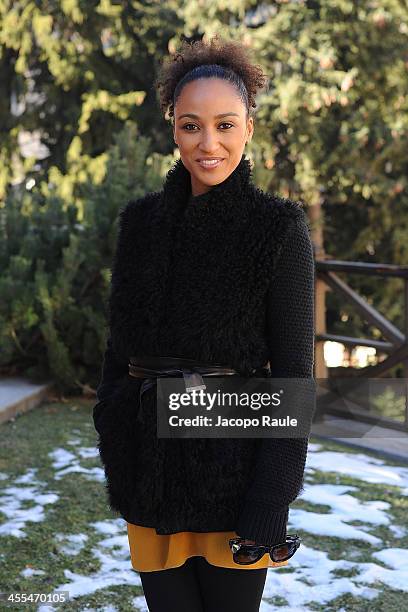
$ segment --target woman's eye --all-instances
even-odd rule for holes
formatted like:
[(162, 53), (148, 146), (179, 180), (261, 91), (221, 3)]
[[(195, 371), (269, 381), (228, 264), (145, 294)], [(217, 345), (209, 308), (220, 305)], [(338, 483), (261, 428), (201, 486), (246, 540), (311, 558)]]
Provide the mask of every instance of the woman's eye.
[[(189, 131), (196, 131), (192, 129), (186, 129), (190, 127), (190, 126), (194, 127), (198, 127), (194, 125), (196, 124), (185, 124), (183, 127), (184, 130)], [(233, 124), (232, 124), (228, 122), (223, 122), (219, 127), (227, 125), (233, 127)], [(228, 128), (226, 129), (231, 129), (229, 128)], [(221, 131), (226, 131), (224, 130), (223, 130)]]

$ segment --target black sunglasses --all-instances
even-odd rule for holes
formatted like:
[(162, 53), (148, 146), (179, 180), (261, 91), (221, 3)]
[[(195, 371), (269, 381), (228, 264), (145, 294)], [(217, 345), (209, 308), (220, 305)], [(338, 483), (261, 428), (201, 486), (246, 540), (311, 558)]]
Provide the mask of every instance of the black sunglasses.
[(243, 544), (246, 539), (240, 538), (229, 539), (229, 545), (233, 554), (233, 561), (239, 564), (253, 564), (260, 560), (265, 554), (269, 552), (271, 560), (275, 562), (282, 562), (287, 560), (292, 557), (300, 546), (301, 538), (297, 534), (293, 535), (288, 535), (285, 543), (277, 544), (272, 546)]

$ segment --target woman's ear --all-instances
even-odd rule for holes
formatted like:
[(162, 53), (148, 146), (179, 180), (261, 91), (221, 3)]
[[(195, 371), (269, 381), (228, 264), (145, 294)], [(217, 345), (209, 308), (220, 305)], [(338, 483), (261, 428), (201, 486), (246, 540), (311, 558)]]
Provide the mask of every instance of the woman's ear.
[(247, 128), (247, 137), (246, 144), (251, 141), (254, 129), (253, 117), (250, 117), (248, 121)]

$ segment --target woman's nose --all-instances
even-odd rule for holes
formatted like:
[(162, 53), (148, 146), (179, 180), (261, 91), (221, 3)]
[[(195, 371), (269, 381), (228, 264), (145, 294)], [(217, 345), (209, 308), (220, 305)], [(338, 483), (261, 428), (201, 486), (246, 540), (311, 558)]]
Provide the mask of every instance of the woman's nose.
[(218, 135), (211, 131), (202, 132), (200, 143), (200, 148), (207, 153), (214, 152), (214, 155), (218, 149)]

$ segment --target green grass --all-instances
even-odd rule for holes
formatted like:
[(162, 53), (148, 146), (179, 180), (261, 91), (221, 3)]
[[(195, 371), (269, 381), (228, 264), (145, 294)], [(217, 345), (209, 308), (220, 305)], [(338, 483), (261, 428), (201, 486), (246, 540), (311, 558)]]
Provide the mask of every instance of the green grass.
[[(43, 492), (52, 491), (60, 497), (56, 503), (44, 506), (46, 520), (36, 523), (30, 522), (24, 527), (27, 537), (0, 537), (2, 556), (0, 568), (0, 592), (51, 592), (57, 586), (70, 581), (63, 575), (66, 568), (76, 573), (90, 576), (100, 568), (99, 560), (93, 555), (92, 550), (104, 536), (93, 529), (89, 523), (115, 518), (108, 508), (102, 483), (89, 479), (77, 472), (67, 474), (57, 481), (54, 477), (55, 470), (52, 466), (53, 460), (47, 454), (59, 447), (69, 450), (76, 448), (67, 442), (74, 438), (80, 438), (82, 447), (96, 447), (96, 435), (92, 421), (92, 402), (80, 399), (70, 404), (45, 404), (0, 426), (0, 471), (8, 475), (8, 480), (0, 481), (1, 485), (5, 487), (11, 484), (14, 478), (22, 474), (29, 468), (36, 468), (36, 480), (49, 484)], [(57, 607), (61, 610), (85, 610), (85, 603), (91, 607), (112, 602), (120, 609), (127, 610), (132, 609), (130, 602), (135, 596), (143, 594), (142, 588), (129, 585), (112, 586)], [(80, 553), (74, 556), (61, 554), (53, 537), (57, 533), (86, 534), (88, 539)], [(24, 578), (19, 573), (27, 566), (46, 571), (44, 575)], [(88, 467), (100, 466), (99, 457), (80, 460), (81, 466)], [(26, 604), (24, 610), (36, 610), (37, 606)], [(22, 609), (21, 605), (7, 609)], [(0, 518), (0, 525), (5, 521)]]

